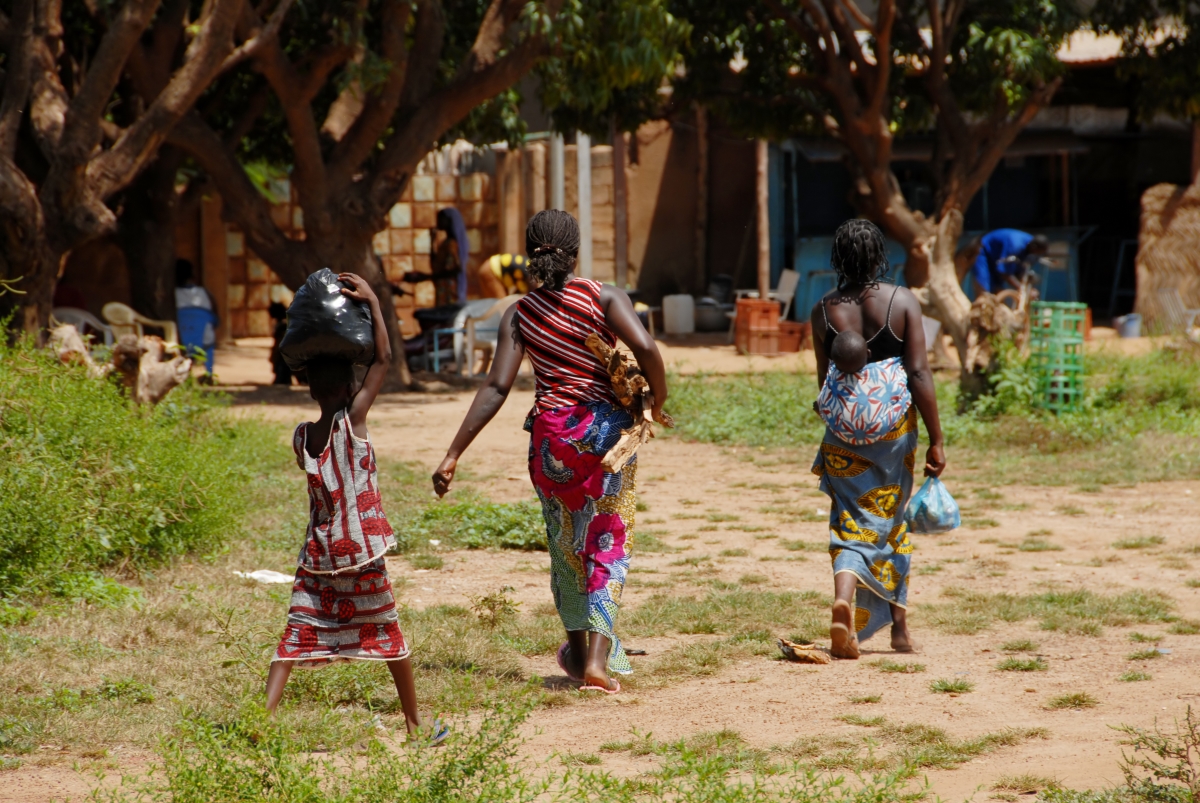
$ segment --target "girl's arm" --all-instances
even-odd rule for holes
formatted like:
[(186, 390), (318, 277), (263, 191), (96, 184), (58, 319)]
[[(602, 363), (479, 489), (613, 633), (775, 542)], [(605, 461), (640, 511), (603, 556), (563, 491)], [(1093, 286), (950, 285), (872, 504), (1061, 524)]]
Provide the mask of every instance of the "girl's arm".
[(365, 376), (361, 387), (352, 400), (349, 411), (352, 430), (359, 437), (365, 437), (367, 433), (365, 421), (367, 413), (378, 395), (386, 378), (392, 355), (390, 340), (378, 298), (366, 280), (356, 274), (341, 273), (338, 280), (351, 284), (352, 288), (342, 288), (342, 294), (353, 300), (367, 302), (371, 308), (375, 346), (374, 360)]
[(502, 407), (510, 391), (524, 356), (524, 348), (517, 337), (516, 318), (517, 305), (513, 303), (502, 316), (492, 365), (485, 384), (478, 391), (444, 459), (433, 475), (434, 490), (440, 497), (449, 491), (456, 469), (457, 461), (477, 436)]
[(668, 394), (664, 362), (655, 342), (637, 316), (627, 293), (609, 285), (602, 285), (600, 297), (601, 305), (605, 311), (606, 323), (630, 349), (649, 384), (653, 399), (652, 414), (657, 421)]
[(922, 417), (930, 442), (926, 457), (925, 476), (939, 477), (946, 465), (943, 441), (934, 383), (928, 360), (926, 343), (920, 305), (909, 289), (900, 288), (898, 300), (905, 316), (904, 346), (905, 352), (903, 361), (908, 377), (908, 385), (913, 401)]

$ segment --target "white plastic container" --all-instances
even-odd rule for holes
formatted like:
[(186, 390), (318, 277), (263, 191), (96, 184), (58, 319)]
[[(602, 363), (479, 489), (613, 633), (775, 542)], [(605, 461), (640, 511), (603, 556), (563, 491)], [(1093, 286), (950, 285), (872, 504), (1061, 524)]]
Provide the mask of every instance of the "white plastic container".
[(669, 335), (692, 334), (695, 330), (695, 303), (692, 295), (681, 294), (665, 296), (662, 303), (663, 309), (664, 332)]
[(1114, 320), (1120, 338), (1137, 338), (1141, 336), (1142, 316), (1137, 313), (1133, 313), (1119, 317)]

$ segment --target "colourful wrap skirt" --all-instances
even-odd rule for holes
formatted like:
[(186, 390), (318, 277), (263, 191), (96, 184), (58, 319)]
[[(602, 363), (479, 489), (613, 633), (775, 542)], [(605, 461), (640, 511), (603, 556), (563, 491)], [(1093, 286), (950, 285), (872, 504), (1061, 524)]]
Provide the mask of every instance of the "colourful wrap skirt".
[(892, 623), (890, 605), (906, 608), (910, 561), (914, 547), (909, 538), (904, 512), (912, 490), (918, 442), (917, 414), (911, 406), (901, 420), (879, 440), (865, 445), (853, 445), (839, 438), (828, 428), (812, 469), (820, 478), (820, 489), (831, 497), (830, 530), (830, 553), (835, 574), (850, 572), (858, 578), (854, 624), (859, 640), (866, 640), (883, 627)]
[(636, 457), (618, 473), (606, 473), (600, 462), (634, 420), (628, 412), (603, 401), (545, 411), (527, 420), (526, 427), (531, 433), (529, 473), (543, 508), (551, 563), (551, 587), (556, 607), (566, 631), (592, 631), (610, 638), (608, 670), (626, 675), (633, 670), (614, 629), (629, 566), (636, 501)]

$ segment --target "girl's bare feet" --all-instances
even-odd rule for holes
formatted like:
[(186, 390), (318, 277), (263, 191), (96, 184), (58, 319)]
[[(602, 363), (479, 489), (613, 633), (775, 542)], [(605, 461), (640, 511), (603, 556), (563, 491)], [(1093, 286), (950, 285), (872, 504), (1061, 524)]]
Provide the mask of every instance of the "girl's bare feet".
[(859, 646), (853, 628), (851, 604), (843, 600), (838, 600), (833, 604), (832, 615), (833, 622), (830, 627), (831, 653), (833, 657), (845, 659), (856, 659), (860, 657)]
[(901, 653), (911, 653), (916, 651), (917, 647), (913, 641), (907, 625), (906, 610), (896, 605), (891, 605), (891, 612), (893, 623), (891, 627), (891, 644), (893, 651)]

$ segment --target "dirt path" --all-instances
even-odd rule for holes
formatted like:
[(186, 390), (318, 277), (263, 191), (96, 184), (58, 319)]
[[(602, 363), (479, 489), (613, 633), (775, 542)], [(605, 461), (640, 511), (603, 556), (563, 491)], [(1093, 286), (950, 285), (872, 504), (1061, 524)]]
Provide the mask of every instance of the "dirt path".
[[(806, 668), (765, 657), (743, 661), (714, 676), (536, 711), (527, 726), (529, 756), (542, 757), (555, 752), (598, 753), (605, 768), (620, 772), (648, 768), (648, 760), (597, 751), (602, 743), (630, 738), (633, 728), (666, 741), (729, 727), (759, 748), (783, 744), (804, 736), (866, 735), (866, 731), (836, 718), (848, 712), (940, 727), (957, 737), (973, 737), (1013, 727), (1046, 729), (1049, 735), (979, 757), (958, 769), (929, 772), (933, 790), (945, 799), (986, 798), (996, 777), (1029, 773), (1053, 778), (1070, 787), (1097, 787), (1120, 780), (1118, 735), (1107, 726), (1167, 724), (1200, 701), (1200, 636), (1165, 635), (1159, 646), (1171, 652), (1154, 661), (1130, 662), (1130, 631), (1165, 634), (1164, 624), (1106, 628), (1101, 636), (1070, 636), (1038, 629), (1037, 621), (998, 625), (974, 636), (949, 636), (923, 623), (922, 606), (949, 601), (940, 592), (951, 585), (992, 593), (1029, 594), (1052, 586), (1112, 594), (1131, 589), (1162, 590), (1175, 599), (1180, 616), (1200, 620), (1200, 588), (1188, 587), (1200, 554), (1179, 549), (1200, 545), (1200, 481), (1106, 488), (1097, 495), (1037, 487), (1000, 486), (984, 501), (956, 483), (952, 464), (946, 482), (975, 512), (996, 522), (982, 529), (964, 528), (943, 539), (918, 537), (910, 599), (919, 656), (927, 671), (917, 674), (883, 674), (868, 662), (891, 655), (883, 636), (866, 643), (864, 660)], [(651, 530), (676, 553), (637, 554), (625, 597), (627, 610), (675, 583), (674, 593), (703, 593), (691, 580), (738, 582), (745, 574), (763, 575), (762, 589), (830, 592), (829, 562), (822, 551), (787, 551), (781, 539), (825, 543), (828, 503), (804, 464), (777, 463), (755, 450), (723, 448), (668, 438), (653, 442), (641, 456), (639, 531)], [(441, 571), (414, 571), (402, 557), (388, 560), (406, 604), (420, 607), (443, 603), (464, 604), (469, 597), (512, 585), (525, 611), (549, 601), (545, 553), (465, 552), (448, 553)], [(471, 400), (468, 394), (411, 394), (382, 397), (368, 422), (380, 457), (435, 467)], [(533, 394), (517, 391), (461, 462), (460, 488), (476, 487), (498, 502), (531, 498), (525, 460), (527, 436), (520, 428)], [(39, 767), (6, 772), (0, 801), (32, 801), (85, 790), (89, 784), (67, 768)], [(1050, 670), (1032, 673), (994, 671), (1001, 643), (1022, 637), (1037, 642)], [(281, 389), (271, 404), (241, 406), (240, 414), (291, 423), (310, 417), (313, 409), (302, 396)], [(1082, 711), (1049, 711), (1044, 704), (1053, 696), (1083, 690), (1099, 699), (1098, 707)], [(1003, 547), (1039, 529), (1062, 551), (1022, 552)], [(928, 683), (937, 678), (972, 680), (976, 690), (957, 697), (930, 693)], [(1110, 545), (1120, 537), (1161, 535), (1167, 546), (1141, 550), (1115, 550)], [(635, 658), (635, 669), (688, 636), (637, 639), (652, 658)], [(528, 669), (549, 678), (561, 675), (551, 657), (529, 659)], [(1126, 669), (1143, 669), (1154, 676), (1150, 682), (1118, 682)], [(787, 521), (768, 509), (808, 512), (812, 521)], [(850, 706), (848, 696), (881, 695), (875, 705)], [(711, 512), (739, 518), (714, 525), (706, 517)], [(675, 562), (708, 555), (701, 568)], [(393, 524), (403, 528), (403, 513), (392, 510)], [(720, 556), (725, 550), (746, 550), (746, 555)]]
[[(1119, 682), (1121, 672), (1143, 666), (1125, 658), (1141, 646), (1128, 642), (1130, 632), (1164, 633), (1164, 626), (1109, 627), (1097, 638), (1039, 630), (1037, 621), (999, 625), (975, 636), (948, 636), (922, 625), (921, 603), (946, 601), (940, 591), (950, 585), (994, 593), (1029, 594), (1051, 586), (1112, 594), (1131, 589), (1161, 589), (1176, 599), (1181, 616), (1200, 620), (1200, 590), (1183, 584), (1197, 572), (1187, 563), (1164, 563), (1165, 549), (1115, 550), (1109, 545), (1121, 537), (1161, 534), (1173, 548), (1200, 545), (1200, 482), (1152, 484), (1085, 494), (1048, 488), (1003, 486), (984, 513), (1000, 526), (959, 530), (946, 539), (917, 538), (911, 600), (923, 674), (882, 674), (867, 661), (891, 654), (883, 635), (865, 644), (867, 660), (810, 668), (768, 659), (749, 660), (715, 677), (535, 712), (529, 726), (531, 756), (558, 751), (593, 753), (604, 742), (627, 739), (633, 727), (665, 741), (726, 727), (738, 731), (755, 747), (783, 744), (805, 735), (862, 735), (864, 730), (835, 719), (848, 712), (937, 726), (961, 738), (1012, 728), (1046, 727), (1050, 736), (977, 758), (958, 770), (929, 773), (937, 794), (960, 800), (1000, 776), (1028, 773), (1053, 777), (1072, 787), (1088, 787), (1119, 780), (1117, 735), (1106, 726), (1124, 723), (1146, 726), (1180, 716), (1188, 704), (1200, 704), (1200, 636), (1166, 636), (1158, 645), (1172, 652), (1146, 665), (1152, 682)], [(751, 449), (726, 449), (669, 438), (646, 447), (639, 470), (639, 497), (648, 507), (637, 524), (683, 552), (637, 555), (624, 599), (630, 609), (661, 588), (639, 587), (638, 579), (677, 580), (680, 593), (697, 593), (688, 582), (701, 569), (670, 565), (683, 557), (709, 555), (703, 579), (735, 582), (746, 573), (768, 577), (761, 589), (830, 591), (829, 565), (821, 552), (789, 552), (777, 543), (784, 538), (824, 544), (828, 531), (823, 521), (785, 523), (762, 508), (781, 507), (827, 516), (828, 504), (805, 465), (770, 465)], [(543, 554), (457, 552), (442, 571), (414, 573), (403, 560), (393, 561), (395, 572), (411, 580), (405, 592), (410, 605), (464, 604), (468, 597), (512, 585), (525, 610), (549, 600)], [(381, 454), (435, 468), (470, 401), (466, 395), (386, 398), (372, 415), (372, 435)], [(516, 392), (461, 462), (462, 486), (475, 486), (500, 502), (531, 498), (525, 460), (527, 436), (520, 428), (533, 394)], [(1050, 665), (1049, 672), (995, 672), (1000, 643), (1019, 638), (1033, 639)], [(1019, 541), (1030, 531), (1045, 530), (1062, 551), (1022, 552), (979, 540)], [(1098, 697), (1100, 705), (1085, 711), (1049, 711), (1043, 706), (1050, 697), (1080, 690)], [(931, 679), (961, 677), (975, 682), (975, 692), (955, 697), (929, 693)], [(698, 531), (709, 511), (740, 517), (732, 526), (766, 527), (761, 533), (730, 529)], [(304, 409), (270, 405), (259, 410), (272, 419), (295, 421)], [(561, 675), (550, 657), (530, 660), (530, 668), (546, 677)], [(637, 646), (659, 654), (677, 639), (639, 639)], [(882, 694), (877, 705), (850, 706), (847, 696)], [(605, 753), (605, 764), (614, 769), (633, 760)], [(745, 557), (719, 557), (722, 550), (748, 550)], [(934, 574), (920, 573), (937, 563), (943, 568)], [(1099, 566), (1086, 565), (1096, 557), (1111, 561)], [(952, 465), (946, 480), (955, 488)]]

